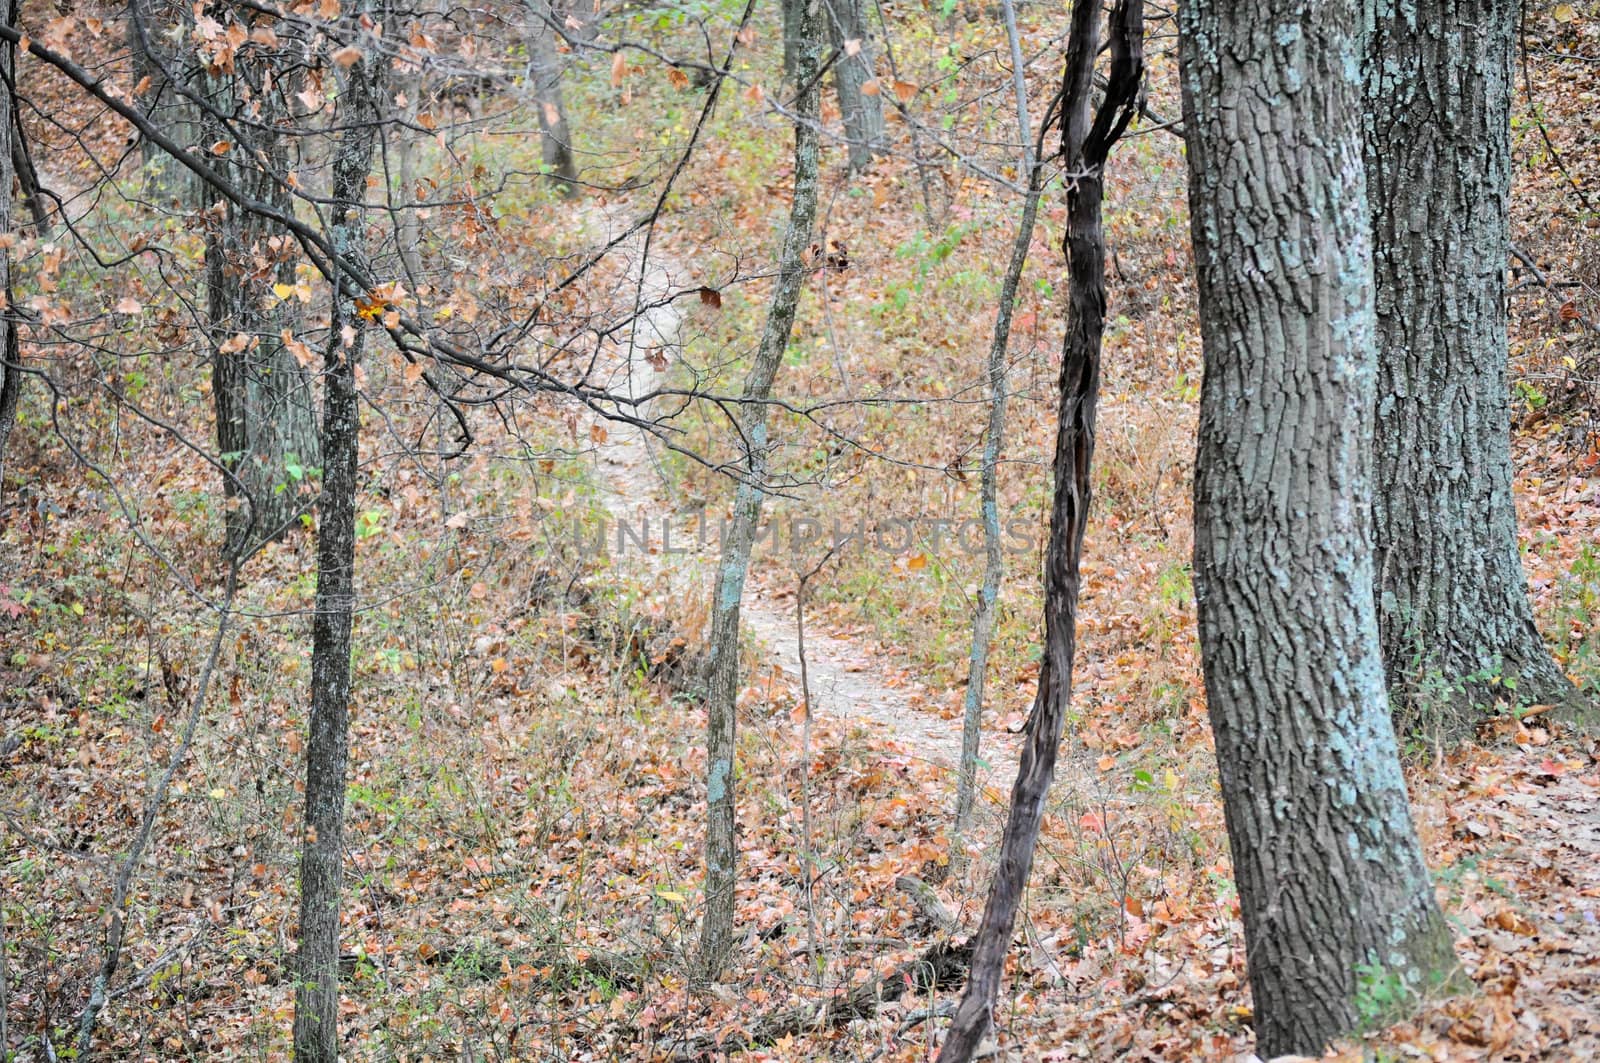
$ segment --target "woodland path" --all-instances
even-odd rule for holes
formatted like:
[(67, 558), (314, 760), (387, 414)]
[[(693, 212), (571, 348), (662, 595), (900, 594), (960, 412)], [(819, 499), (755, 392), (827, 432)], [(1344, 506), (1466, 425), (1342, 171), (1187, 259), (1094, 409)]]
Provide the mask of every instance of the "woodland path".
[[(961, 754), (961, 720), (943, 719), (910, 703), (909, 690), (886, 682), (890, 666), (874, 647), (824, 632), (813, 620), (805, 626), (805, 672), (816, 717), (861, 722), (902, 748), (910, 758), (929, 764), (953, 777)], [(629, 264), (619, 292), (624, 304), (647, 308), (606, 353), (602, 373), (613, 390), (633, 398), (649, 393), (655, 372), (645, 354), (658, 350), (671, 362), (681, 334), (683, 315), (667, 297), (676, 292), (693, 295), (692, 271), (655, 240), (644, 258), (642, 232), (616, 248)], [(658, 464), (662, 445), (641, 428), (611, 423), (596, 450), (605, 506), (614, 520), (637, 522), (645, 514), (656, 517), (672, 512), (671, 503), (661, 497), (666, 482)], [(781, 601), (760, 581), (749, 582), (741, 608), (741, 627), (759, 639), (769, 665), (780, 670), (798, 694), (801, 689), (801, 663), (793, 597)], [(702, 550), (683, 555), (683, 564), (651, 552), (648, 563), (658, 570), (673, 567), (668, 576), (674, 596), (711, 594), (711, 576), (718, 559), (715, 541)], [(1016, 738), (991, 732), (983, 737), (979, 784), (1006, 792), (1016, 771)], [(578, 213), (594, 236), (607, 242), (630, 223), (625, 206), (587, 206)]]

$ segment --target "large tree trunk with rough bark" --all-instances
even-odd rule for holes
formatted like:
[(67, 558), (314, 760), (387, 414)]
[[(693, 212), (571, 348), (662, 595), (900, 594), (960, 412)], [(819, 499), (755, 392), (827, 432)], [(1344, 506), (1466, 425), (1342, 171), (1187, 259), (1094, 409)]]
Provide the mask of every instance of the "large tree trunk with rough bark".
[(712, 604), (706, 691), (707, 725), (708, 815), (705, 854), (705, 908), (699, 954), (700, 974), (709, 981), (720, 973), (732, 944), (737, 878), (737, 834), (735, 794), (736, 706), (739, 683), (740, 608), (762, 504), (770, 454), (767, 401), (789, 340), (808, 266), (806, 255), (817, 216), (819, 141), (816, 127), (820, 95), (817, 83), (821, 0), (793, 0), (801, 5), (798, 28), (797, 73), (802, 90), (795, 102), (795, 185), (776, 283), (764, 330), (742, 393), (740, 436), (746, 443), (745, 465), (725, 532)]
[[(365, 321), (355, 310), (356, 293), (345, 282), (335, 301), (324, 358), (323, 485), (318, 507), (318, 573), (313, 626), (312, 691), (306, 759), (305, 826), (300, 873), (301, 893), (297, 991), (293, 1035), (295, 1059), (307, 1063), (338, 1063), (339, 937), (351, 666), (359, 442), (359, 412), (356, 369), (364, 347)], [(363, 203), (377, 139), (383, 60), (375, 53), (376, 42), (367, 41), (367, 56), (351, 66), (342, 79), (337, 118), (345, 131), (333, 163), (331, 242), (341, 256), (365, 266), (367, 257)], [(355, 17), (367, 16), (371, 8), (364, 4)]]
[(527, 44), (530, 80), (533, 88), (541, 134), (541, 154), (545, 171), (556, 183), (563, 195), (572, 196), (577, 192), (577, 171), (562, 90), (563, 62), (556, 45), (560, 38), (552, 20), (561, 14), (552, 8), (551, 0), (528, 0)]
[(1369, 218), (1362, 174), (1359, 0), (1292, 4), (1278, 0), (1192, 0), (1180, 11), (1180, 62), (1205, 365), (1195, 485), (1195, 583), (1205, 681), (1248, 953), (1259, 1055), (1320, 1054), (1329, 1040), (1357, 1026), (1360, 999), (1401, 1006), (1455, 969), (1452, 948), (1414, 832), (1385, 690), (1373, 588), (1371, 498), (1376, 346)]
[(831, 0), (824, 14), (833, 47), (837, 50), (833, 68), (835, 86), (846, 138), (850, 171), (859, 172), (870, 166), (874, 156), (883, 150), (885, 133), (881, 94), (862, 92), (863, 85), (874, 78), (874, 55), (869, 23), (865, 13), (865, 4), (871, 0)]
[[(313, 383), (283, 340), (298, 324), (295, 299), (278, 300), (272, 290), (275, 284), (293, 285), (298, 247), (277, 223), (227, 201), (216, 204), (207, 220), (205, 275), (207, 294), (207, 336), (212, 354), (212, 384), (226, 500), (226, 556), (243, 556), (288, 530), (305, 510), (310, 470), (320, 464)], [(291, 214), (294, 205), (286, 182), (288, 149), (277, 128), (289, 111), (283, 97), (288, 88), (264, 59), (253, 51), (240, 53), (235, 74), (208, 78), (206, 98), (211, 108), (236, 120), (224, 124), (208, 114), (201, 135), (217, 165), (247, 196)]]
[(1400, 725), (1433, 733), (1469, 731), (1484, 708), (1503, 698), (1517, 703), (1565, 701), (1574, 692), (1535, 627), (1518, 549), (1511, 466), (1505, 269), (1509, 258), (1510, 108), (1517, 4), (1501, 0), (1397, 6), (1389, 0), (1369, 0), (1366, 165), (1372, 216), (1379, 344), (1375, 512), (1378, 610), (1386, 670)]
[(963, 1063), (972, 1059), (989, 1027), (1018, 911), (1026, 889), (1071, 698), (1082, 549), (1089, 507), (1106, 297), (1102, 209), (1105, 159), (1136, 111), (1143, 74), (1143, 0), (1118, 0), (1111, 13), (1107, 38), (1110, 66), (1101, 107), (1093, 107), (1095, 57), (1099, 54), (1101, 0), (1074, 0), (1061, 97), (1062, 155), (1066, 170), (1076, 176), (1068, 188), (1068, 221), (1064, 242), (1069, 274), (1069, 312), (1059, 379), (1057, 436), (1053, 460), (1054, 489), (1045, 574), (1045, 638), (1035, 702), (1029, 719), (995, 873), (973, 946), (971, 975), (939, 1057), (941, 1063)]

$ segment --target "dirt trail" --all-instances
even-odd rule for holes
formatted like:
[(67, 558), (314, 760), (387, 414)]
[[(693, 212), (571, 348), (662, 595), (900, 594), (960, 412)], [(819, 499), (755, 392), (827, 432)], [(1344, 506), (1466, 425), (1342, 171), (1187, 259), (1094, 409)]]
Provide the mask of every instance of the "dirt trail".
[[(814, 711), (820, 716), (868, 723), (912, 756), (953, 773), (960, 757), (960, 720), (945, 720), (911, 705), (908, 690), (885, 682), (886, 664), (871, 648), (826, 633), (810, 622), (806, 632), (806, 670)], [(648, 307), (635, 324), (631, 340), (625, 333), (608, 353), (610, 386), (632, 399), (649, 391), (654, 373), (645, 356), (656, 348), (671, 361), (683, 324), (680, 312), (663, 298), (671, 291), (685, 287), (692, 272), (654, 243), (647, 262), (642, 261), (642, 237), (635, 237), (616, 250), (629, 261), (624, 296), (629, 302), (637, 289), (640, 305)], [(606, 506), (614, 519), (636, 521), (645, 514), (660, 518), (673, 508), (661, 499), (664, 481), (658, 470), (659, 444), (638, 428), (612, 424), (599, 448), (599, 467), (606, 490)], [(747, 588), (741, 612), (741, 622), (764, 646), (769, 660), (800, 689), (800, 658), (793, 603), (776, 601), (754, 581)], [(674, 559), (647, 555), (657, 570), (670, 569), (668, 577), (675, 594), (709, 594), (716, 553), (714, 540), (707, 548)], [(980, 782), (1007, 788), (1016, 770), (1015, 738), (986, 733)], [(580, 212), (591, 232), (607, 241), (627, 226), (624, 209), (589, 207)]]

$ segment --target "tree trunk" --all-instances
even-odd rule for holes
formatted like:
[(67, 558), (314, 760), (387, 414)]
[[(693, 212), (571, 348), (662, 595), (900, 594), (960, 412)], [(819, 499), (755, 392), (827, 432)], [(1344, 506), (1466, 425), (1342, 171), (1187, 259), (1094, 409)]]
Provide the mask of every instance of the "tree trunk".
[(766, 403), (789, 341), (807, 268), (806, 256), (817, 214), (819, 142), (816, 126), (820, 95), (817, 83), (821, 0), (796, 0), (801, 6), (796, 70), (803, 90), (795, 101), (795, 186), (773, 299), (754, 362), (745, 382), (740, 413), (742, 437), (747, 446), (744, 476), (737, 489), (730, 522), (724, 535), (712, 607), (707, 690), (708, 814), (706, 848), (705, 912), (698, 958), (703, 978), (713, 980), (723, 968), (732, 941), (737, 877), (737, 845), (735, 807), (736, 704), (739, 682), (740, 607), (761, 506), (770, 453)]
[(545, 170), (555, 181), (562, 194), (569, 197), (577, 193), (577, 172), (562, 91), (563, 61), (557, 49), (558, 34), (550, 21), (555, 17), (550, 0), (528, 0), (528, 38), (529, 72), (534, 91), (541, 133), (541, 153)]
[[(808, 0), (779, 0), (784, 49), (783, 50), (783, 80), (799, 85), (798, 70), (800, 47), (804, 40), (804, 35), (801, 27), (808, 4)], [(823, 18), (830, 17), (824, 14)]]
[(10, 98), (12, 126), (9, 133), (10, 139), (9, 152), (14, 180), (28, 209), (37, 237), (48, 240), (52, 229), (49, 207), (44, 198), (39, 177), (26, 141), (15, 96)]
[(1413, 829), (1384, 685), (1373, 589), (1371, 498), (1376, 345), (1368, 212), (1362, 171), (1357, 0), (1321, 0), (1309, 7), (1271, 0), (1192, 0), (1180, 14), (1180, 62), (1205, 365), (1195, 485), (1195, 583), (1205, 681), (1248, 953), (1259, 1055), (1316, 1054), (1376, 1005), (1402, 1006), (1455, 968), (1451, 945)]
[(1378, 614), (1389, 687), (1403, 726), (1436, 733), (1468, 731), (1499, 695), (1517, 703), (1564, 701), (1575, 693), (1535, 627), (1519, 553), (1512, 489), (1505, 268), (1509, 258), (1510, 105), (1517, 4), (1501, 0), (1472, 0), (1465, 9), (1435, 0), (1399, 11), (1390, 3), (1368, 0), (1367, 173), (1372, 217), (1379, 346), (1375, 513)]
[[(308, 473), (320, 462), (313, 385), (280, 337), (298, 325), (295, 299), (277, 301), (271, 290), (274, 283), (293, 284), (297, 248), (277, 224), (227, 202), (218, 207), (206, 239), (207, 332), (212, 354), (214, 399), (227, 502), (225, 556), (244, 556), (284, 533), (304, 513)], [(247, 195), (288, 212), (294, 208), (285, 182), (288, 149), (271, 128), (286, 111), (281, 80), (269, 92), (262, 87), (271, 71), (244, 52), (233, 76), (209, 79), (208, 100), (221, 114), (232, 115), (247, 80), (251, 99), (260, 105), (250, 124), (235, 122), (225, 125), (208, 116), (202, 138), (207, 145), (228, 145), (215, 162)]]
[(1035, 702), (1028, 724), (995, 874), (973, 945), (971, 975), (939, 1057), (941, 1063), (962, 1063), (972, 1058), (990, 1024), (1018, 910), (1029, 876), (1071, 695), (1082, 547), (1091, 497), (1091, 475), (1105, 307), (1105, 248), (1102, 224), (1103, 168), (1109, 152), (1136, 110), (1143, 73), (1143, 0), (1118, 0), (1111, 14), (1108, 40), (1111, 62), (1103, 103), (1097, 112), (1092, 105), (1094, 61), (1099, 49), (1100, 0), (1073, 0), (1062, 93), (1063, 155), (1067, 171), (1077, 176), (1068, 189), (1068, 219), (1064, 247), (1068, 263), (1070, 308), (1059, 379), (1057, 438), (1053, 460), (1054, 490), (1045, 574), (1045, 641)]
[[(134, 86), (145, 86), (138, 99), (141, 110), (180, 144), (188, 145), (198, 137), (197, 107), (183, 93), (194, 57), (177, 43), (192, 29), (192, 17), (186, 5), (165, 0), (128, 0), (127, 37)], [(201, 188), (191, 172), (146, 138), (140, 142), (143, 165), (151, 174), (152, 190), (188, 202)], [(181, 24), (186, 32), (181, 36), (172, 31)]]
[[(323, 486), (318, 507), (318, 573), (313, 632), (311, 709), (306, 757), (305, 832), (302, 851), (298, 976), (293, 1037), (295, 1059), (304, 1063), (338, 1063), (339, 913), (343, 860), (343, 823), (347, 764), (355, 553), (355, 528), (359, 443), (359, 412), (356, 370), (364, 345), (364, 319), (354, 311), (355, 292), (344, 286), (335, 301), (324, 359)], [(364, 200), (377, 137), (383, 60), (374, 54), (350, 66), (340, 87), (337, 120), (345, 130), (334, 163), (330, 238), (341, 255), (363, 265), (366, 259)], [(371, 11), (368, 3), (356, 15)]]
[[(869, 0), (831, 0), (825, 15), (833, 47), (838, 50), (833, 69), (835, 86), (848, 146), (849, 169), (853, 172), (864, 171), (884, 148), (884, 120), (881, 95), (864, 93), (861, 86), (874, 77), (874, 56), (864, 5)], [(851, 46), (858, 49), (854, 55), (848, 53)]]
[(1003, 446), (1008, 389), (1007, 368), (1010, 332), (1017, 294), (1035, 227), (1041, 188), (1041, 170), (1034, 157), (1026, 88), (1022, 70), (1020, 39), (1011, 0), (1001, 0), (1013, 65), (1013, 86), (1018, 123), (1020, 170), (1028, 182), (1022, 213), (1007, 270), (1003, 278), (987, 366), (990, 394), (990, 408), (980, 473), (980, 512), (984, 531), (985, 569), (974, 622), (964, 699), (962, 741), (958, 775), (953, 851), (957, 860), (965, 859), (964, 842), (975, 797), (987, 661), (998, 609), (998, 600), (1004, 569), (997, 499), (999, 462)]
[[(22, 374), (20, 339), (12, 304), (11, 258), (9, 248), (0, 249), (0, 291), (5, 297), (4, 313), (0, 315), (0, 499), (4, 494), (4, 474), (9, 441), (15, 425), (21, 390)], [(12, 225), (11, 189), (13, 180), (14, 101), (11, 92), (15, 67), (15, 47), (7, 42), (0, 45), (0, 115), (5, 117), (0, 123), (0, 191), (0, 234), (10, 234)], [(17, 22), (17, 4), (15, 0), (9, 5), (12, 24)]]

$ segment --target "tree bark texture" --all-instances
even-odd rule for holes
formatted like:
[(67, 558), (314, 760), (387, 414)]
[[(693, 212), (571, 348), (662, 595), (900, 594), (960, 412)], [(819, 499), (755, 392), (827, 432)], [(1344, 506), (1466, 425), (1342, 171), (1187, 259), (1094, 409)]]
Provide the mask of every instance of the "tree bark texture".
[[(180, 144), (189, 145), (199, 136), (197, 107), (186, 94), (196, 75), (192, 45), (187, 50), (179, 43), (187, 39), (194, 20), (188, 5), (169, 0), (128, 0), (127, 36), (134, 86), (145, 86), (139, 97), (139, 108)], [(200, 193), (200, 185), (193, 175), (150, 141), (142, 137), (140, 145), (144, 166), (153, 174), (152, 190), (185, 201)]]
[[(304, 513), (308, 471), (320, 463), (313, 384), (281, 339), (298, 325), (294, 299), (275, 301), (270, 288), (276, 283), (293, 284), (298, 247), (277, 223), (223, 200), (208, 220), (205, 259), (208, 340), (211, 348), (219, 450), (225, 467), (226, 556), (244, 556), (286, 531)], [(253, 49), (239, 54), (235, 73), (207, 79), (207, 104), (233, 121), (225, 123), (208, 114), (202, 124), (217, 167), (250, 197), (291, 213), (294, 204), (287, 185), (288, 149), (277, 129), (289, 114), (283, 95), (288, 90), (269, 61)], [(214, 146), (227, 143), (228, 149), (218, 154)]]
[(959, 761), (953, 851), (964, 860), (965, 836), (975, 798), (987, 661), (998, 610), (998, 597), (1005, 572), (997, 501), (999, 464), (1004, 439), (1008, 384), (1007, 365), (1011, 327), (1018, 289), (1036, 224), (1042, 177), (1035, 155), (1019, 35), (1012, 0), (1002, 0), (1002, 10), (1013, 67), (1013, 88), (1018, 124), (1020, 169), (1028, 183), (1016, 238), (1001, 288), (987, 367), (990, 395), (990, 406), (980, 473), (980, 513), (984, 531), (985, 569), (974, 621), (963, 710), (962, 746)]
[(542, 163), (563, 194), (569, 197), (577, 193), (577, 172), (562, 90), (563, 60), (556, 47), (559, 36), (551, 21), (560, 16), (548, 0), (528, 0), (529, 17), (527, 44), (530, 75), (540, 124)]
[(970, 1061), (989, 1027), (1018, 910), (1028, 880), (1071, 697), (1082, 547), (1091, 497), (1091, 477), (1105, 308), (1105, 244), (1102, 224), (1103, 168), (1110, 150), (1136, 111), (1143, 74), (1143, 0), (1119, 0), (1111, 12), (1108, 40), (1111, 64), (1101, 107), (1092, 107), (1094, 62), (1099, 50), (1100, 0), (1074, 0), (1062, 89), (1063, 157), (1069, 177), (1067, 230), (1064, 243), (1069, 275), (1069, 315), (1059, 379), (1057, 438), (1053, 459), (1054, 489), (1045, 574), (1045, 642), (1035, 703), (1029, 719), (996, 870), (973, 946), (972, 972), (938, 1059), (943, 1063)]
[[(295, 1060), (305, 1063), (338, 1063), (339, 937), (351, 666), (359, 444), (359, 410), (356, 370), (364, 345), (364, 320), (355, 310), (356, 295), (346, 282), (337, 295), (324, 354), (323, 485), (318, 508), (318, 572), (313, 631), (311, 707), (306, 751), (305, 830), (301, 856), (301, 892), (297, 990), (293, 1036)], [(345, 131), (334, 159), (330, 237), (338, 252), (365, 267), (367, 258), (364, 202), (378, 131), (383, 62), (369, 40), (366, 57), (351, 66), (341, 80), (337, 119)], [(364, 3), (357, 17), (371, 9)]]
[[(0, 293), (4, 293), (4, 312), (0, 314), (0, 498), (4, 493), (4, 476), (9, 444), (16, 421), (23, 377), (20, 338), (12, 305), (11, 251), (0, 248)], [(15, 67), (15, 46), (4, 42), (0, 47), (0, 137), (0, 188), (6, 193), (0, 196), (0, 234), (10, 233), (12, 228), (12, 206), (10, 192), (13, 180), (14, 101), (11, 92)], [(10, 7), (13, 25), (17, 16), (14, 0)]]
[(1368, 0), (1366, 167), (1372, 216), (1379, 347), (1375, 508), (1377, 601), (1386, 670), (1401, 724), (1431, 732), (1470, 730), (1480, 712), (1501, 694), (1518, 703), (1563, 701), (1575, 693), (1535, 627), (1518, 549), (1510, 448), (1506, 268), (1509, 259), (1510, 107), (1518, 4), (1503, 0), (1472, 0), (1464, 6), (1431, 0), (1415, 5)]
[[(863, 93), (862, 86), (874, 77), (874, 52), (864, 5), (871, 0), (826, 0), (827, 8), (824, 14), (833, 48), (837, 50), (833, 66), (834, 82), (847, 142), (849, 167), (853, 173), (869, 168), (875, 155), (884, 149), (885, 130), (881, 94)], [(858, 51), (853, 55), (849, 54), (846, 42), (853, 42)]]
[(1452, 948), (1413, 829), (1385, 690), (1373, 592), (1371, 505), (1376, 346), (1369, 220), (1363, 173), (1358, 0), (1290, 4), (1279, 0), (1191, 0), (1180, 11), (1180, 63), (1205, 365), (1195, 485), (1195, 582), (1205, 679), (1236, 881), (1245, 926), (1259, 1055), (1320, 1054), (1330, 1039), (1353, 1029), (1361, 1015), (1358, 999), (1400, 1001), (1454, 968)]
[(714, 980), (724, 966), (732, 942), (737, 879), (737, 842), (735, 793), (736, 705), (739, 683), (740, 608), (763, 498), (763, 486), (770, 458), (767, 401), (788, 344), (808, 266), (806, 255), (816, 220), (818, 196), (819, 139), (816, 124), (819, 113), (820, 0), (793, 0), (800, 5), (797, 62), (798, 83), (803, 88), (795, 102), (795, 184), (772, 302), (757, 352), (743, 388), (740, 429), (746, 448), (745, 471), (736, 491), (730, 522), (724, 534), (712, 605), (706, 688), (708, 789), (705, 899), (699, 962), (703, 977)]

